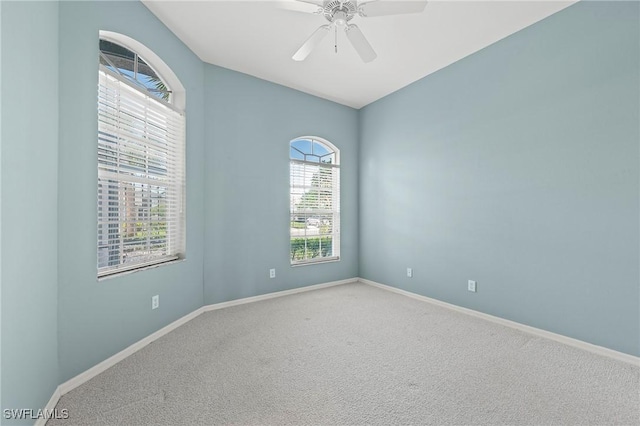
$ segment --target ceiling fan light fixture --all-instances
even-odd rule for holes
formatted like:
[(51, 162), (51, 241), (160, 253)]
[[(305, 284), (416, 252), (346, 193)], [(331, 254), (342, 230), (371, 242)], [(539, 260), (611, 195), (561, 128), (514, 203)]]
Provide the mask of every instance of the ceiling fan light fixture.
[(345, 12), (341, 11), (337, 11), (333, 16), (333, 20), (332, 22), (338, 26), (344, 26), (347, 22), (347, 15)]

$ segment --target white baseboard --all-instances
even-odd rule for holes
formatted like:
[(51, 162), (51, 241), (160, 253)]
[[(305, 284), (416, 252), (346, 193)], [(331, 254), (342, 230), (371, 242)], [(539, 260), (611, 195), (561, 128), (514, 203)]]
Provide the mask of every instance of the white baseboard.
[(282, 291), (204, 306), (197, 309), (133, 344), (121, 351), (58, 386), (47, 406), (54, 404), (51, 408), (55, 408), (59, 398), (63, 395), (83, 384), (149, 344), (198, 316), (204, 312), (275, 298), (349, 283), (358, 282), (357, 278), (348, 279), (313, 285)]
[(352, 279), (347, 279), (302, 287), (276, 292), (250, 297), (209, 305), (206, 305), (202, 308), (204, 312), (221, 309), (233, 306), (235, 306), (280, 297), (286, 296), (294, 294), (316, 290), (329, 287), (351, 283), (358, 282), (359, 278), (350, 278)]
[(119, 362), (129, 356), (133, 354), (154, 341), (196, 317), (202, 313), (202, 306), (194, 311), (184, 316), (142, 339), (80, 374), (63, 383), (58, 387), (60, 396), (65, 394), (86, 382)]
[[(55, 408), (61, 396), (60, 389), (60, 385), (55, 390), (52, 396), (44, 408), (44, 413), (52, 413)], [(34, 426), (45, 426), (48, 419), (44, 416), (38, 418), (34, 424)]]
[(569, 337), (516, 322), (452, 304), (379, 283), (363, 278), (358, 278), (359, 282), (419, 300), (495, 323), (515, 329), (540, 337), (548, 339), (593, 353), (637, 366), (640, 366), (640, 357), (638, 357), (593, 344)]

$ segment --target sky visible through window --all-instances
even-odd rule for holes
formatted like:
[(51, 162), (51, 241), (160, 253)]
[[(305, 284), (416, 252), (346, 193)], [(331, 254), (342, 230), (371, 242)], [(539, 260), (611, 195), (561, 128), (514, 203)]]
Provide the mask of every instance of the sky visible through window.
[(127, 79), (143, 90), (155, 97), (166, 101), (170, 101), (170, 90), (163, 81), (157, 74), (140, 56), (124, 47), (106, 40), (100, 39), (100, 62), (103, 66)]
[[(147, 90), (156, 92), (156, 85), (151, 76), (144, 74), (139, 72), (137, 76), (137, 81), (143, 84)], [(110, 65), (106, 67), (110, 69), (117, 72), (117, 71), (133, 80), (136, 79), (132, 71), (120, 68), (118, 70), (114, 70)], [(158, 94), (155, 95), (158, 96)]]
[(335, 154), (320, 143), (307, 139), (300, 139), (291, 143), (290, 156), (291, 159), (300, 160), (318, 163), (330, 163), (335, 164)]

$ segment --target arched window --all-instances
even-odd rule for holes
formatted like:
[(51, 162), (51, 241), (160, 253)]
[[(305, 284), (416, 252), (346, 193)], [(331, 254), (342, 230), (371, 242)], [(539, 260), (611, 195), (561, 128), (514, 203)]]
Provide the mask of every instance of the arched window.
[(98, 165), (97, 202), (98, 212), (97, 235), (97, 265), (99, 277), (155, 265), (185, 257), (184, 195), (185, 177), (185, 138), (184, 89), (173, 72), (150, 50), (134, 40), (119, 34), (100, 32), (100, 62), (98, 80)]
[(340, 179), (339, 150), (328, 141), (315, 137), (301, 137), (290, 141), (290, 257), (292, 266), (340, 259)]

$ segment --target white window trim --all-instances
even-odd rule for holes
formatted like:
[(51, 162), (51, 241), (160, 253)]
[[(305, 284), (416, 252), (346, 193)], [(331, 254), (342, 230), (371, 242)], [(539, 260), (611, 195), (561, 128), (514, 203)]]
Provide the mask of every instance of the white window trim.
[[(172, 91), (172, 98), (170, 103), (160, 99), (141, 89), (123, 77), (101, 65), (99, 71), (114, 79), (153, 101), (165, 106), (183, 117), (180, 147), (178, 151), (178, 163), (181, 168), (176, 176), (178, 196), (173, 200), (178, 202), (177, 212), (178, 219), (173, 222), (179, 227), (179, 239), (172, 241), (168, 243), (177, 244), (179, 249), (176, 254), (170, 254), (145, 262), (141, 262), (130, 265), (123, 264), (115, 265), (106, 269), (98, 270), (98, 280), (115, 277), (121, 275), (149, 269), (168, 264), (172, 264), (185, 259), (186, 249), (186, 214), (185, 210), (186, 150), (186, 124), (184, 120), (184, 106), (186, 101), (184, 88), (173, 72), (157, 55), (140, 43), (124, 35), (109, 32), (101, 31), (100, 38), (111, 41), (133, 51), (145, 60)], [(131, 177), (122, 180), (127, 182)], [(98, 161), (98, 167), (102, 164)]]

